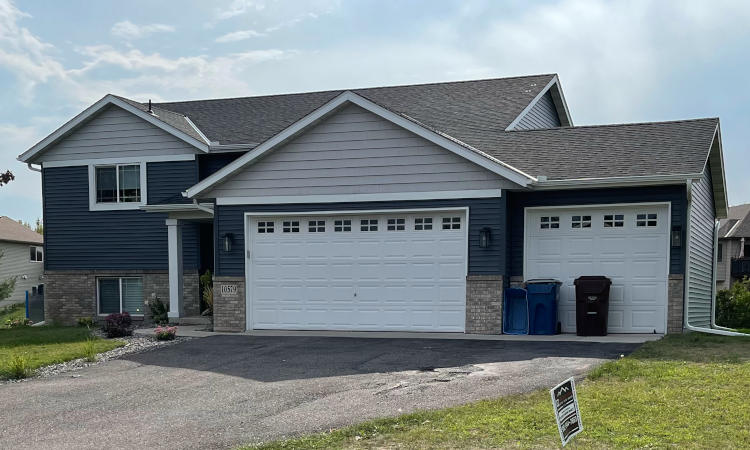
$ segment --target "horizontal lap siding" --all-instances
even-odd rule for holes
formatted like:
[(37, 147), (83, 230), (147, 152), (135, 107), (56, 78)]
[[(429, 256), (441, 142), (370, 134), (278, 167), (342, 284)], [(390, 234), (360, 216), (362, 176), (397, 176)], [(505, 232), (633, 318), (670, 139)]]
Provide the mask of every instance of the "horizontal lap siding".
[(513, 129), (520, 130), (537, 129), (548, 128), (552, 128), (561, 126), (560, 120), (551, 95), (549, 90), (522, 118)]
[(246, 197), (261, 196), (412, 192), (476, 189), (494, 189), (513, 186), (507, 180), (412, 133), (362, 108), (351, 105), (337, 112), (255, 163), (246, 167), (212, 190), (206, 197)]
[(245, 153), (244, 151), (237, 151), (239, 152), (223, 153), (212, 153), (200, 155), (197, 156), (199, 167), (199, 180), (202, 180), (206, 178), (219, 170)]
[(198, 182), (198, 170), (196, 161), (172, 161), (168, 162), (147, 163), (147, 175), (148, 181), (147, 188), (148, 204), (183, 203), (192, 203), (190, 199), (183, 197), (181, 193)]
[[(117, 211), (89, 211), (88, 182), (88, 167), (83, 166), (43, 168), (43, 175), (46, 270), (85, 270), (104, 269), (117, 270), (147, 270), (168, 269), (166, 215), (135, 210)], [(197, 268), (198, 252), (198, 231), (195, 225), (187, 223), (183, 229), (183, 250), (184, 268), (191, 269)], [(174, 192), (189, 187), (188, 183), (172, 179), (162, 185), (150, 176), (148, 190), (153, 186), (156, 191)]]
[[(30, 246), (38, 246), (34, 244), (0, 241), (0, 282), (4, 281), (5, 279), (15, 277), (16, 281), (14, 290), (7, 300), (14, 302), (21, 302), (25, 300), (25, 292), (30, 291), (44, 281), (40, 278), (43, 273), (43, 263), (30, 260)], [(26, 275), (26, 279), (22, 278)]]
[[(655, 186), (653, 187), (644, 187), (605, 189), (571, 190), (549, 191), (528, 193), (512, 192), (508, 193), (509, 241), (508, 246), (509, 270), (510, 276), (523, 276), (524, 224), (524, 207), (579, 205), (652, 202), (671, 202), (671, 225), (680, 227), (684, 238), (686, 227), (686, 194), (684, 186)], [(684, 274), (685, 246), (679, 247), (670, 249), (670, 274)]]
[(706, 169), (702, 179), (693, 185), (690, 222), (689, 263), (687, 278), (688, 288), (688, 323), (693, 326), (702, 327), (710, 327), (713, 287), (714, 240), (715, 212), (710, 170)]
[[(506, 221), (505, 217), (506, 203), (505, 198), (487, 198), (481, 199), (411, 201), (351, 203), (321, 204), (259, 205), (217, 206), (215, 218), (217, 259), (216, 260), (216, 274), (220, 276), (244, 276), (245, 259), (244, 244), (244, 212), (288, 212), (402, 209), (469, 207), (469, 274), (505, 274), (505, 247)], [(479, 231), (485, 227), (489, 227), (493, 238), (488, 248), (479, 248)], [(224, 252), (221, 240), (226, 233), (234, 234), (234, 242), (231, 253)]]

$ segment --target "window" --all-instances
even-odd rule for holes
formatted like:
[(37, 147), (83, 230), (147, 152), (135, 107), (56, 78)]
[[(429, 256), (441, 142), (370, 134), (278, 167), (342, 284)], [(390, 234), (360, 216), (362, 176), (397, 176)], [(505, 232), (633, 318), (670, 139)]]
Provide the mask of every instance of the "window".
[(415, 218), (415, 222), (414, 229), (417, 230), (421, 231), (426, 230), (432, 230), (433, 228), (433, 219), (428, 217), (426, 218)]
[(459, 217), (445, 217), (443, 218), (442, 219), (442, 229), (445, 230), (456, 229), (460, 229), (461, 225), (461, 218)]
[(274, 222), (272, 221), (259, 221), (258, 223), (258, 227), (257, 229), (258, 233), (273, 233), (274, 231)]
[(29, 247), (30, 251), (30, 261), (35, 262), (43, 262), (43, 247), (41, 246), (31, 246)]
[(96, 203), (141, 203), (141, 169), (140, 164), (123, 165), (101, 166), (96, 166), (95, 171)]
[(285, 221), (283, 222), (282, 231), (285, 233), (298, 233), (299, 231), (299, 221)]
[(387, 230), (390, 231), (400, 231), (405, 230), (405, 219), (403, 218), (390, 218), (392, 219), (387, 219)]
[(334, 232), (350, 232), (351, 230), (351, 220), (349, 219), (343, 219), (339, 220), (335, 220), (334, 223)]
[(572, 228), (591, 228), (591, 216), (583, 216), (576, 215), (572, 216), (571, 225)]
[(540, 229), (559, 229), (559, 216), (542, 216), (540, 219)]
[(617, 227), (624, 227), (624, 214), (609, 214), (604, 216), (603, 226), (606, 228)]
[(723, 258), (723, 243), (718, 243), (717, 248), (717, 262), (721, 262)]
[(130, 277), (109, 277), (105, 278), (98, 278), (98, 296), (99, 314), (106, 315), (106, 314), (126, 312), (132, 315), (143, 315), (144, 311), (144, 302), (142, 282), (142, 278)]
[(313, 220), (308, 222), (308, 231), (312, 233), (313, 232), (325, 232), (325, 221), (323, 220)]
[(657, 227), (657, 213), (651, 213), (647, 214), (643, 213), (636, 214), (636, 227)]
[(378, 229), (378, 220), (376, 219), (362, 219), (360, 222), (361, 227), (361, 231), (377, 231)]

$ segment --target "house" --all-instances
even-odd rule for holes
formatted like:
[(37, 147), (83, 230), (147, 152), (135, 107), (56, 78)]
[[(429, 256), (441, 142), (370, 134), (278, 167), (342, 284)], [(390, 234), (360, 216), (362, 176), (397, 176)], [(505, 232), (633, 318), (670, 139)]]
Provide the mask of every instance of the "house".
[(730, 207), (729, 206), (727, 218), (721, 220), (719, 225), (717, 251), (716, 286), (717, 290), (729, 289), (735, 280), (742, 280), (745, 276), (750, 277), (750, 204), (744, 204)]
[(47, 320), (60, 322), (121, 311), (144, 315), (143, 300), (154, 294), (169, 301), (172, 320), (199, 314), (198, 274), (209, 268), (214, 272), (214, 325), (216, 330), (352, 330), (501, 333), (503, 288), (534, 278), (553, 278), (563, 281), (558, 318), (565, 333), (575, 331), (574, 279), (581, 275), (606, 275), (613, 279), (608, 330), (619, 333), (662, 333), (712, 325), (715, 220), (727, 216), (727, 203), (719, 119), (574, 127), (557, 75), (551, 75), (153, 104), (107, 95), (18, 157), (32, 168), (41, 167), (43, 183)]
[(10, 278), (15, 278), (14, 290), (9, 298), (2, 300), (0, 306), (24, 302), (26, 291), (31, 291), (43, 283), (44, 263), (43, 236), (10, 218), (5, 216), (0, 216), (0, 283)]

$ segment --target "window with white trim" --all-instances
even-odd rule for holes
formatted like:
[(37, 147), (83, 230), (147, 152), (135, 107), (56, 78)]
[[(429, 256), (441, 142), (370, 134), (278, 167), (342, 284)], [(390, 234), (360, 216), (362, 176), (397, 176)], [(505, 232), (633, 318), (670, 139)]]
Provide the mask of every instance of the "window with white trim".
[(30, 261), (33, 262), (43, 262), (43, 247), (41, 246), (31, 246), (29, 247), (30, 253)]
[(274, 221), (259, 221), (257, 227), (257, 232), (262, 234), (265, 233), (273, 233), (275, 225)]
[(442, 217), (442, 230), (455, 230), (461, 228), (461, 217)]
[(369, 231), (377, 231), (378, 229), (378, 219), (361, 219), (360, 222), (360, 230), (364, 232)]
[(142, 187), (141, 170), (140, 164), (113, 164), (115, 165), (97, 166), (95, 168), (96, 203), (140, 203)]
[(424, 218), (415, 218), (414, 227), (415, 230), (420, 231), (433, 230), (433, 219), (429, 217)]
[(144, 315), (144, 307), (143, 285), (141, 277), (103, 277), (97, 279), (97, 297), (99, 314), (104, 315), (115, 313), (127, 312), (132, 315)]
[(300, 232), (299, 221), (283, 221), (282, 226), (282, 231), (285, 233), (296, 233)]
[(323, 220), (312, 220), (308, 222), (308, 231), (312, 233), (317, 232), (325, 232), (325, 221)]
[(657, 213), (637, 213), (636, 216), (636, 227), (656, 227), (658, 224), (657, 217)]
[(605, 228), (620, 227), (624, 226), (624, 214), (605, 214), (603, 221), (603, 225)]
[(559, 216), (542, 216), (540, 219), (540, 229), (558, 229), (560, 224)]
[(591, 228), (591, 215), (574, 215), (571, 219), (571, 227), (576, 229), (585, 228)]
[(334, 232), (350, 232), (351, 230), (351, 220), (349, 219), (341, 219), (339, 220), (334, 220)]
[(387, 219), (387, 230), (390, 231), (401, 231), (405, 230), (405, 219), (403, 218), (391, 218)]

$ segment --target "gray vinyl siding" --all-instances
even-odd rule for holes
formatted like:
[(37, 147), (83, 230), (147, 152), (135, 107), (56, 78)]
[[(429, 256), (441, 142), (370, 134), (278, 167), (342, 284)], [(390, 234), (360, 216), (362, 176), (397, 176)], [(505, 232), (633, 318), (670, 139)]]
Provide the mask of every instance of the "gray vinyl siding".
[[(168, 270), (166, 214), (145, 212), (137, 210), (103, 211), (89, 211), (88, 182), (88, 166), (72, 166), (56, 168), (44, 168), (42, 174), (45, 239), (45, 269), (50, 270)], [(186, 224), (183, 228), (183, 260), (185, 269), (195, 269), (198, 264), (198, 224)], [(182, 191), (192, 183), (193, 178), (182, 180), (171, 177), (161, 180), (149, 175), (148, 195), (151, 200), (151, 191), (169, 193)], [(148, 163), (147, 172), (151, 171), (151, 165), (157, 163)], [(188, 173), (197, 174), (196, 168)]]
[(41, 246), (41, 244), (34, 244), (0, 241), (0, 282), (12, 277), (16, 278), (15, 288), (10, 297), (5, 301), (10, 301), (14, 303), (19, 303), (25, 301), (25, 290), (31, 291), (32, 287), (37, 286), (43, 283), (41, 278), (44, 268), (43, 262), (30, 261), (30, 246)]
[(174, 155), (199, 153), (199, 150), (150, 123), (116, 106), (109, 106), (72, 133), (40, 155), (35, 162), (91, 159), (104, 158)]
[[(682, 231), (683, 239), (685, 235), (687, 215), (686, 206), (686, 189), (684, 185), (669, 186), (639, 187), (628, 188), (567, 190), (536, 192), (508, 192), (509, 241), (508, 246), (509, 272), (510, 276), (523, 276), (524, 207), (552, 206), (608, 204), (650, 202), (668, 202), (670, 206), (672, 228), (677, 227)], [(669, 274), (683, 274), (685, 265), (685, 245), (681, 247), (671, 247)]]
[(516, 130), (524, 130), (561, 127), (560, 119), (549, 90), (539, 100), (521, 119), (514, 128)]
[(690, 232), (690, 239), (687, 246), (689, 252), (687, 278), (688, 300), (687, 311), (688, 323), (693, 326), (702, 327), (710, 327), (711, 311), (713, 300), (714, 241), (715, 223), (715, 210), (710, 172), (707, 168), (702, 179), (693, 185), (689, 222)]
[(333, 114), (282, 147), (275, 150), (254, 164), (248, 166), (205, 195), (209, 198), (302, 195), (444, 191), (475, 189), (495, 189), (515, 186), (511, 182), (380, 117), (355, 105), (350, 105)]
[[(410, 201), (345, 203), (323, 204), (259, 205), (216, 206), (214, 221), (216, 244), (215, 274), (221, 276), (244, 276), (245, 259), (244, 238), (244, 212), (288, 212), (365, 210), (434, 208), (455, 207), (469, 207), (469, 252), (468, 270), (469, 274), (505, 274), (506, 234), (506, 198), (485, 198), (483, 199), (465, 199)], [(490, 228), (492, 239), (488, 248), (479, 248), (479, 231), (485, 227)], [(226, 233), (232, 233), (234, 241), (231, 252), (224, 252), (221, 240)]]

